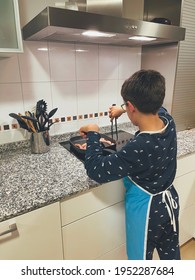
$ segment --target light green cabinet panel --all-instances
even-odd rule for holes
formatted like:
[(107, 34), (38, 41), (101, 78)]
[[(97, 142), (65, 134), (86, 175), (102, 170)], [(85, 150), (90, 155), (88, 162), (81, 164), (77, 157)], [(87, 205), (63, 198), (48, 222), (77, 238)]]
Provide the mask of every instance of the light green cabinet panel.
[(16, 0), (0, 0), (0, 55), (8, 53), (22, 52), (23, 50), (22, 40), (21, 33), (20, 22), (18, 5), (18, 1)]

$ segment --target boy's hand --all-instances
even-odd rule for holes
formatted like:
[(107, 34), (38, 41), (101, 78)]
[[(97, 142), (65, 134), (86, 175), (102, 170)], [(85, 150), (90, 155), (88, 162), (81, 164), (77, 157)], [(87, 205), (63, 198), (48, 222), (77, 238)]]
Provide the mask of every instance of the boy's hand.
[(115, 118), (117, 118), (121, 116), (122, 114), (126, 112), (127, 111), (125, 111), (119, 106), (112, 106), (110, 107), (108, 112), (109, 112), (110, 121), (111, 121)]
[(99, 132), (99, 126), (96, 124), (87, 124), (89, 125), (82, 126), (79, 130), (80, 135), (84, 138), (87, 138), (87, 132), (91, 131), (98, 132)]

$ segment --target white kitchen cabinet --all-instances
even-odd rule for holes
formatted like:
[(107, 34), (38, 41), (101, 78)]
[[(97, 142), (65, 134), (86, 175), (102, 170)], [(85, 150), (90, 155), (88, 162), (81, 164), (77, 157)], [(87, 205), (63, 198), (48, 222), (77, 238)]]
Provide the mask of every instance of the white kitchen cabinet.
[[(59, 203), (55, 203), (22, 215), (17, 217), (0, 223), (0, 260), (29, 260), (38, 259), (42, 260), (55, 259), (63, 259), (62, 245), (61, 238), (61, 225), (60, 218)], [(16, 229), (13, 232), (5, 234), (7, 233), (5, 232), (10, 230), (10, 228)]]
[(180, 245), (182, 245), (194, 237), (195, 223), (194, 215), (195, 211), (195, 205), (192, 206), (180, 211)]
[[(61, 204), (62, 226), (66, 225), (82, 218), (107, 207), (115, 204), (124, 200), (124, 193), (125, 191), (122, 180), (104, 184), (98, 187), (72, 197), (68, 199), (63, 201)], [(74, 211), (71, 210), (74, 209)]]
[[(64, 201), (61, 204), (62, 232), (64, 256), (65, 259), (97, 259), (102, 260), (111, 259), (126, 259), (126, 248), (125, 231), (124, 208), (123, 202), (124, 194), (124, 189), (122, 181), (116, 181), (99, 187)], [(195, 153), (178, 159), (178, 165), (176, 177), (174, 183), (180, 198), (180, 215), (179, 219), (180, 225), (180, 245), (182, 245), (193, 237), (195, 233), (195, 221), (194, 217), (195, 209), (195, 168), (194, 164), (195, 160)]]
[(72, 198), (61, 203), (62, 230), (64, 257), (66, 259), (126, 259), (125, 241), (125, 226), (124, 203), (124, 188), (122, 180), (114, 182), (108, 183)]
[(124, 207), (123, 202), (121, 202), (92, 214), (84, 218), (74, 222), (62, 228), (62, 232), (64, 248), (64, 255), (65, 259), (72, 259), (70, 260), (79, 259), (96, 259), (110, 251), (115, 249), (120, 246), (125, 242), (125, 232), (124, 211)]
[(18, 5), (18, 1), (16, 0), (0, 0), (0, 56), (10, 56), (7, 54), (12, 53), (18, 53), (23, 51), (22, 38), (21, 33), (20, 22)]
[(180, 214), (179, 218), (180, 232), (180, 245), (182, 245), (193, 237), (195, 237), (195, 221), (194, 217), (195, 209), (195, 164), (194, 166), (195, 159), (195, 155), (193, 152), (193, 154), (185, 156), (185, 157), (179, 159), (178, 161), (178, 165), (176, 177), (174, 183), (175, 188), (178, 192), (180, 201)]
[[(177, 164), (177, 170), (176, 177), (174, 181), (174, 186), (178, 192), (180, 204), (179, 227), (179, 234), (180, 246), (188, 241), (195, 236), (195, 221), (194, 217), (195, 209), (195, 164), (194, 166), (195, 158), (195, 153), (187, 155), (178, 159)], [(159, 259), (157, 252), (155, 250), (153, 258), (155, 260)]]
[[(86, 259), (109, 260), (120, 260), (127, 259), (126, 252), (124, 201), (124, 193), (125, 191), (122, 180), (111, 182), (70, 197), (60, 202), (55, 203), (5, 221), (0, 223), (0, 259), (8, 260), (11, 259), (55, 259), (59, 260), (64, 259)], [(195, 221), (194, 217), (195, 209), (195, 153), (178, 159), (178, 167), (176, 177), (174, 184), (179, 194), (180, 200), (180, 245), (184, 244), (188, 240), (195, 236)], [(9, 233), (10, 228), (13, 231)]]

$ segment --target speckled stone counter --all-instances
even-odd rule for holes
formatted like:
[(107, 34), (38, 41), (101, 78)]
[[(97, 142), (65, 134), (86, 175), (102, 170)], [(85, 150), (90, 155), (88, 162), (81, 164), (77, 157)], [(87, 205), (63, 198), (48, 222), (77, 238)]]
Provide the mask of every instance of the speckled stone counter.
[[(10, 144), (0, 145), (0, 221), (2, 221), (36, 209), (45, 206), (54, 202), (62, 200), (69, 196), (98, 186), (99, 184), (90, 179), (86, 174), (83, 163), (81, 162), (60, 145), (59, 142), (68, 140), (68, 139), (76, 134), (73, 133), (67, 133), (67, 134), (51, 137), (51, 141), (50, 152), (43, 154), (31, 154), (29, 143), (29, 141), (18, 142)], [(180, 157), (195, 152), (195, 129), (179, 132), (178, 133), (178, 157)], [(135, 128), (129, 126), (129, 124), (123, 124), (118, 127), (120, 128), (134, 134)], [(109, 126), (101, 129), (102, 134), (103, 133), (110, 130)]]

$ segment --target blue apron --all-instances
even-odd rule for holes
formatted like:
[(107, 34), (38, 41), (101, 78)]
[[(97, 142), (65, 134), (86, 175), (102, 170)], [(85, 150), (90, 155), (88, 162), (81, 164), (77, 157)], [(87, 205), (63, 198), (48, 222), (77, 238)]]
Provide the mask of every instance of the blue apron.
[(168, 189), (162, 192), (155, 194), (151, 194), (143, 188), (139, 186), (128, 177), (123, 178), (123, 179), (126, 190), (125, 199), (126, 228), (126, 243), (128, 259), (133, 260), (145, 260), (147, 252), (148, 227), (149, 219), (152, 219), (152, 217), (149, 217), (152, 200), (154, 196), (158, 195), (162, 195), (162, 202), (164, 203), (171, 221), (172, 226), (174, 231), (176, 231), (176, 223), (174, 214), (173, 209), (177, 209), (177, 204), (175, 200), (174, 201), (171, 194)]

